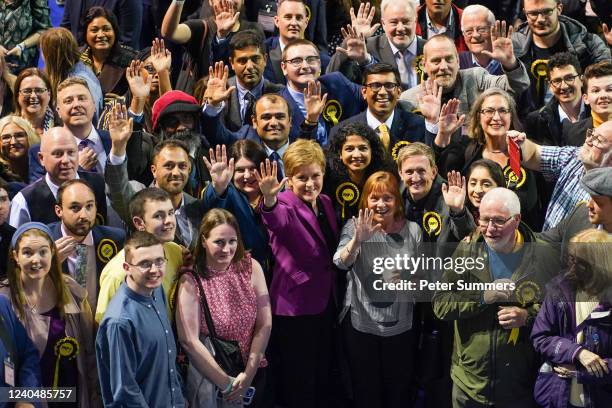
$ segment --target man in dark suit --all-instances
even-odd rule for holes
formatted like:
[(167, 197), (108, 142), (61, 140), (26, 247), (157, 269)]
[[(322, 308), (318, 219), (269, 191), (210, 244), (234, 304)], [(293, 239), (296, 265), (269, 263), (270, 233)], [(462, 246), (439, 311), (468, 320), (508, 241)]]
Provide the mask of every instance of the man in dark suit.
[(387, 151), (395, 156), (400, 147), (412, 142), (426, 142), (431, 146), (431, 140), (425, 141), (425, 123), (423, 117), (397, 108), (400, 92), (400, 76), (398, 71), (389, 64), (380, 63), (365, 68), (362, 93), (368, 105), (367, 110), (341, 122), (331, 130), (330, 139), (334, 137), (337, 130), (345, 124), (357, 122), (365, 123), (378, 133)]
[(237, 131), (244, 125), (251, 125), (251, 118), (253, 114), (256, 101), (264, 94), (275, 93), (281, 90), (283, 86), (269, 81), (262, 76), (266, 65), (266, 54), (263, 45), (263, 39), (258, 32), (251, 30), (237, 32), (230, 41), (231, 54), (229, 60), (233, 70), (236, 75), (228, 79), (228, 85), (236, 88), (227, 100), (221, 114), (222, 122), (229, 131)]
[[(283, 52), (287, 45), (299, 39), (304, 39), (307, 26), (310, 18), (307, 6), (301, 0), (284, 0), (279, 3), (277, 14), (274, 18), (275, 24), (279, 31), (279, 35), (274, 37), (268, 38), (265, 43), (266, 47), (266, 52), (269, 58), (265, 70), (264, 76), (272, 82), (285, 85), (287, 81), (281, 65)], [(329, 62), (329, 56), (326, 49), (319, 49), (322, 69), (325, 70)]]
[(99, 286), (98, 282), (102, 270), (109, 260), (122, 249), (125, 238), (125, 232), (121, 229), (110, 227), (95, 225), (96, 217), (96, 205), (94, 192), (85, 180), (74, 179), (62, 184), (58, 191), (55, 212), (61, 221), (49, 224), (64, 272), (72, 276), (80, 284), (87, 289), (89, 302), (93, 310), (95, 310)]
[[(287, 46), (283, 52), (282, 68), (287, 80), (287, 86), (279, 94), (287, 100), (292, 117), (290, 139), (297, 138), (303, 124), (310, 126), (316, 126), (316, 140), (323, 146), (327, 146), (329, 130), (343, 119), (353, 116), (366, 109), (366, 104), (361, 92), (361, 87), (351, 82), (341, 74), (336, 72), (320, 76), (321, 68), (320, 56), (315, 45), (308, 40), (297, 40)], [(313, 95), (307, 90), (310, 82), (314, 82), (321, 95), (328, 95), (317, 123), (311, 123), (307, 121), (307, 101)]]
[(415, 35), (416, 27), (416, 13), (414, 3), (410, 0), (401, 0), (392, 2), (383, 2), (381, 8), (381, 22), (385, 33), (373, 37), (367, 38), (371, 30), (369, 23), (357, 24), (353, 27), (356, 35), (346, 34), (344, 48), (339, 47), (331, 60), (326, 72), (338, 71), (344, 74), (347, 78), (356, 83), (363, 83), (363, 71), (365, 67), (378, 62), (390, 64), (400, 73), (401, 85), (404, 90), (417, 85), (422, 81), (424, 73), (420, 63), (422, 59), (424, 40)]

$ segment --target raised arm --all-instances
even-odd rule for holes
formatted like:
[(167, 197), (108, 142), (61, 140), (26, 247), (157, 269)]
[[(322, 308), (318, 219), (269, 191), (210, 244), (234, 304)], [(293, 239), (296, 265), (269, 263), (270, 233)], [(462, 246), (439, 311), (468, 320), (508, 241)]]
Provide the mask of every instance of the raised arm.
[(179, 44), (186, 44), (191, 38), (191, 30), (186, 24), (180, 23), (180, 18), (185, 0), (176, 1), (178, 0), (173, 0), (164, 16), (161, 29), (161, 35)]

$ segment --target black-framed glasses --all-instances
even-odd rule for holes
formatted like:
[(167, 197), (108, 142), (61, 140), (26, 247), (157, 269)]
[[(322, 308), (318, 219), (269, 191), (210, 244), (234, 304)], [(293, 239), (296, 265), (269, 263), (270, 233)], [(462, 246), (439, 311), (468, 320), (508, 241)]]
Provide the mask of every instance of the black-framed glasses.
[(320, 56), (309, 56), (304, 58), (302, 57), (298, 57), (291, 59), (284, 60), (283, 62), (287, 63), (295, 67), (300, 67), (303, 63), (305, 60), (308, 65), (313, 65), (317, 64), (320, 60)]
[(9, 143), (13, 138), (17, 140), (25, 140), (27, 137), (27, 133), (22, 131), (21, 132), (1, 134), (0, 139), (3, 144), (5, 143)]
[(167, 262), (167, 260), (165, 257), (161, 257), (152, 261), (148, 260), (146, 260), (142, 261), (137, 264), (132, 264), (126, 261), (125, 262), (129, 265), (138, 268), (142, 273), (147, 272), (151, 270), (153, 266), (154, 266), (160, 269), (163, 269)]
[(594, 129), (587, 129), (586, 134), (585, 141), (590, 142), (594, 147), (601, 148), (606, 146), (607, 144), (607, 139), (604, 137), (598, 134), (596, 134)]
[(549, 80), (549, 83), (555, 88), (557, 88), (561, 86), (562, 82), (564, 82), (568, 85), (572, 85), (575, 82), (576, 78), (580, 76), (581, 75), (578, 74), (574, 75), (568, 75), (564, 77), (560, 78), (557, 78)]
[(491, 224), (496, 228), (501, 228), (509, 222), (507, 221), (509, 221), (514, 218), (514, 215), (505, 219), (500, 217), (484, 218), (479, 218), (478, 223), (480, 227), (484, 228), (488, 228), (489, 224)]
[(496, 109), (492, 108), (486, 108), (479, 111), (481, 115), (488, 119), (492, 118), (495, 116), (495, 112), (499, 114), (499, 116), (503, 116), (511, 114), (511, 110), (506, 108), (500, 108)]
[(368, 88), (369, 88), (374, 92), (378, 92), (383, 88), (383, 86), (386, 91), (391, 92), (395, 90), (398, 86), (398, 84), (393, 82), (380, 83), (378, 82), (372, 82), (374, 83), (370, 83), (363, 85)]
[(479, 26), (477, 27), (472, 27), (462, 30), (462, 31), (464, 35), (469, 37), (473, 36), (475, 32), (479, 34), (480, 35), (485, 35), (491, 32), (491, 26)]
[(541, 15), (546, 18), (546, 17), (550, 17), (553, 13), (555, 9), (556, 8), (545, 8), (547, 9), (532, 10), (528, 11), (524, 9), (524, 12), (528, 19), (535, 20), (537, 19), (539, 15)]
[(49, 90), (46, 88), (23, 88), (25, 89), (20, 89), (19, 92), (20, 94), (28, 96), (33, 94), (31, 93), (33, 93), (39, 96), (43, 94)]

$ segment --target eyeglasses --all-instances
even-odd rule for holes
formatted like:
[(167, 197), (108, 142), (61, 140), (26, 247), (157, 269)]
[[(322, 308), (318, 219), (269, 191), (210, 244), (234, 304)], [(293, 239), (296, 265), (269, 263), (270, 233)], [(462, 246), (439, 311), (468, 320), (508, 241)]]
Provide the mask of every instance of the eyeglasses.
[(496, 112), (500, 115), (498, 116), (503, 116), (511, 114), (511, 110), (506, 108), (492, 109), (494, 108), (488, 108), (480, 110), (480, 114), (486, 118), (489, 119), (494, 117)]
[(483, 228), (488, 228), (489, 224), (492, 224), (494, 228), (501, 228), (510, 220), (514, 218), (514, 216), (511, 216), (507, 218), (507, 219), (494, 217), (492, 218), (480, 218), (478, 221), (479, 226)]
[(541, 15), (546, 18), (552, 15), (556, 8), (545, 8), (547, 9), (533, 10), (529, 10), (531, 11), (524, 10), (524, 12), (528, 19), (535, 20), (537, 19), (539, 15)]
[(364, 86), (371, 89), (374, 92), (378, 92), (383, 88), (383, 86), (386, 91), (391, 92), (395, 90), (398, 86), (398, 84), (396, 83), (388, 82), (384, 83), (374, 82), (373, 83), (365, 84)]
[(49, 90), (46, 88), (26, 88), (24, 89), (20, 89), (19, 92), (20, 93), (23, 95), (29, 96), (30, 95), (33, 93), (34, 93), (39, 96), (43, 94)]
[(19, 132), (11, 134), (9, 133), (0, 135), (0, 139), (3, 144), (8, 143), (14, 138), (17, 140), (24, 140), (27, 138), (27, 134), (24, 132)]
[(587, 128), (585, 141), (590, 142), (594, 147), (601, 148), (607, 146), (607, 139), (604, 137), (595, 133), (594, 129), (588, 129)]
[(574, 75), (570, 75), (560, 78), (556, 78), (548, 81), (555, 88), (557, 88), (561, 86), (562, 82), (564, 82), (568, 85), (572, 85), (575, 81), (575, 79), (581, 75), (578, 74)]
[(298, 57), (291, 59), (282, 61), (296, 67), (300, 67), (303, 63), (305, 60), (308, 65), (313, 65), (317, 64), (320, 60), (320, 56), (309, 56), (305, 58), (299, 57)]
[(470, 37), (474, 35), (474, 31), (480, 35), (485, 35), (489, 33), (490, 33), (491, 27), (492, 26), (480, 26), (478, 27), (470, 28), (463, 30), (462, 31), (464, 35)]
[(158, 258), (153, 261), (146, 260), (141, 262), (137, 264), (132, 264), (126, 261), (127, 264), (131, 266), (135, 267), (141, 271), (142, 273), (147, 272), (151, 270), (153, 266), (157, 267), (159, 269), (163, 269), (167, 261), (168, 260), (164, 257), (159, 257), (161, 258)]

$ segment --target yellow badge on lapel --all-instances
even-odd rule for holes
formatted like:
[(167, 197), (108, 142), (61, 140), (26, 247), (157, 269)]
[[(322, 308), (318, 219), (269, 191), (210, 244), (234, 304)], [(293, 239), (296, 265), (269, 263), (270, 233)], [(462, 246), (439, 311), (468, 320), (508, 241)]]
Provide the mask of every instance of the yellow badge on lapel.
[(503, 170), (504, 175), (508, 189), (515, 190), (523, 186), (527, 178), (525, 169), (521, 165), (520, 170), (520, 175), (516, 175), (512, 170), (508, 164)]
[(415, 71), (419, 79), (419, 83), (424, 81), (425, 76), (424, 65), (424, 57), (423, 55), (419, 55), (414, 59), (413, 64), (413, 68)]
[(539, 286), (536, 282), (532, 281), (523, 281), (515, 290), (515, 294), (518, 301), (523, 306), (535, 302), (539, 301), (542, 294), (541, 290)]
[(96, 251), (98, 259), (103, 263), (108, 263), (118, 252), (118, 248), (116, 243), (112, 239), (106, 238), (101, 240), (98, 244)]
[(536, 79), (536, 91), (539, 98), (541, 97), (541, 93), (543, 90), (543, 82), (547, 76), (547, 70), (548, 60), (542, 59), (536, 59), (531, 65), (530, 70), (532, 74)]
[(399, 152), (402, 148), (411, 144), (411, 142), (405, 141), (399, 141), (393, 146), (391, 150), (391, 154), (395, 162), (396, 161), (398, 160)]
[(441, 217), (437, 212), (433, 211), (429, 211), (424, 214), (422, 221), (424, 230), (426, 231), (428, 235), (438, 236), (440, 234), (442, 227), (442, 221)]
[(338, 124), (343, 112), (341, 104), (336, 100), (328, 100), (324, 108), (323, 115), (324, 119), (328, 122), (332, 122), (334, 126)]

